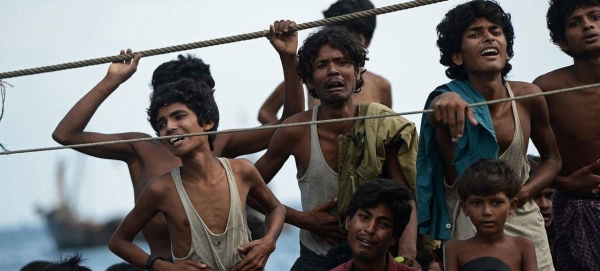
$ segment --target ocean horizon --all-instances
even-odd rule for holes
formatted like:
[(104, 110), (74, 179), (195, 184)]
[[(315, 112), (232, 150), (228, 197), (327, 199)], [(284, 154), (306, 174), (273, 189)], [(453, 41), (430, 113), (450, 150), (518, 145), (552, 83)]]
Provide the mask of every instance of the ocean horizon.
[[(124, 261), (109, 250), (107, 245), (88, 248), (60, 250), (56, 245), (49, 230), (43, 225), (27, 225), (19, 227), (0, 229), (0, 270), (5, 271), (19, 271), (22, 267), (31, 262), (37, 260), (50, 261), (56, 261), (63, 257), (70, 256), (79, 252), (84, 260), (81, 264), (95, 271), (103, 271), (112, 265)], [(298, 235), (299, 230), (295, 227), (287, 225), (282, 232), (277, 242), (276, 249), (270, 256), (266, 266), (264, 270), (289, 270), (299, 255), (299, 246)], [(143, 241), (137, 243), (144, 251), (149, 252), (149, 246)]]

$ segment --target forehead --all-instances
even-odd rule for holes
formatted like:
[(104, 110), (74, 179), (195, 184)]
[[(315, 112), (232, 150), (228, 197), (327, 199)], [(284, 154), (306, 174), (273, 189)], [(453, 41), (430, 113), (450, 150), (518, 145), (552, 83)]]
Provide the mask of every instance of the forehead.
[(498, 24), (490, 22), (489, 20), (483, 17), (481, 17), (476, 19), (467, 27), (466, 31), (478, 28), (485, 28), (496, 27), (500, 27)]
[(393, 214), (392, 216), (391, 210), (387, 205), (383, 203), (379, 203), (379, 204), (373, 207), (364, 208), (360, 208), (359, 210), (366, 211), (370, 212), (373, 216), (378, 217), (386, 217), (390, 219), (390, 220), (393, 219)]
[(314, 62), (317, 62), (325, 60), (340, 58), (345, 58), (343, 52), (339, 49), (331, 47), (329, 44), (325, 44), (318, 50), (317, 54), (314, 59)]
[(467, 200), (478, 199), (488, 200), (492, 200), (498, 198), (507, 199), (508, 201), (508, 198), (505, 192), (498, 192), (498, 193), (491, 195), (482, 196), (478, 195), (469, 195), (467, 198)]
[(192, 110), (188, 108), (185, 104), (180, 102), (176, 102), (176, 103), (167, 104), (159, 108), (157, 112), (157, 118), (165, 117), (172, 113), (176, 111), (179, 111), (192, 112)]
[(579, 6), (581, 7), (577, 7), (567, 18), (567, 20), (569, 20), (575, 17), (580, 17), (585, 15), (589, 13), (598, 12), (600, 12), (600, 7), (598, 6)]

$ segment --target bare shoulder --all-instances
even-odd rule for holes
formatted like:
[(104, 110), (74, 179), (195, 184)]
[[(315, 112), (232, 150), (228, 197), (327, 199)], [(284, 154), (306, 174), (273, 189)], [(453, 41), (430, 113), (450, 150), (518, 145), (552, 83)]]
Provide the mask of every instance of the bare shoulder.
[[(290, 124), (295, 123), (308, 122), (312, 120), (312, 109), (303, 112), (297, 113), (291, 116), (284, 121), (283, 124)], [(308, 125), (301, 125), (303, 126), (298, 126), (282, 128), (279, 128), (277, 132), (278, 134), (293, 137), (295, 138), (302, 135), (302, 132), (307, 130)]]
[(565, 87), (565, 81), (569, 81), (573, 76), (571, 70), (572, 66), (569, 66), (551, 71), (536, 78), (532, 83), (540, 87), (542, 91), (546, 92), (547, 91), (555, 90), (560, 88)]
[(256, 174), (257, 170), (253, 163), (247, 159), (243, 158), (238, 158), (234, 159), (229, 159), (232, 171), (237, 175), (244, 177), (253, 176), (251, 175)]
[(368, 82), (373, 84), (377, 89), (382, 90), (390, 90), (391, 88), (391, 84), (388, 80), (381, 76), (376, 74), (369, 71), (368, 71), (364, 73), (365, 80), (366, 78)]
[(146, 194), (150, 194), (153, 198), (157, 199), (161, 199), (163, 194), (164, 195), (168, 193), (174, 188), (174, 182), (170, 171), (163, 174), (153, 178), (148, 181), (142, 192), (142, 193)]
[(526, 82), (516, 81), (508, 81), (509, 84), (515, 96), (519, 96), (531, 94), (541, 93), (541, 91), (540, 87), (534, 84)]
[(533, 243), (532, 239), (526, 236), (516, 236), (512, 237), (513, 238), (513, 242), (515, 246), (515, 247), (519, 248), (523, 251), (530, 249), (534, 247), (534, 243)]

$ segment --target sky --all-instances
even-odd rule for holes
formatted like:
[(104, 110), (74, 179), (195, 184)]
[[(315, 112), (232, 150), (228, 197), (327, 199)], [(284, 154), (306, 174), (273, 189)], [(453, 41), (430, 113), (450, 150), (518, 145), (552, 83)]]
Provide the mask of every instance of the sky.
[[(0, 20), (0, 71), (4, 72), (114, 55), (122, 49), (145, 50), (263, 30), (276, 19), (291, 19), (299, 23), (322, 19), (322, 12), (334, 1), (312, 0), (258, 0), (180, 1), (135, 0), (45, 1), (38, 0), (18, 1), (1, 0), (3, 12)], [(67, 192), (78, 213), (85, 219), (101, 221), (117, 216), (123, 216), (134, 206), (133, 192), (126, 163), (89, 157), (70, 150), (0, 156), (0, 229), (43, 223), (36, 211), (50, 209), (58, 200), (56, 169), (59, 161), (64, 161), (67, 168)], [(439, 51), (435, 44), (437, 38), (435, 28), (448, 10), (465, 1), (451, 0), (446, 2), (378, 16), (377, 27), (370, 48), (367, 69), (388, 79), (392, 84), (393, 108), (396, 112), (420, 110), (430, 92), (436, 87), (449, 81), (439, 60)], [(10, 150), (54, 146), (59, 145), (50, 138), (54, 128), (73, 105), (105, 76), (109, 64), (7, 79), (14, 87), (7, 88), (4, 118), (0, 122), (0, 142)], [(279, 57), (266, 38), (188, 51), (209, 63), (216, 83), (216, 99), (221, 115), (220, 129), (258, 126), (257, 116), (260, 105), (283, 78)], [(540, 75), (571, 63), (571, 59), (550, 42), (545, 20), (548, 0), (499, 0), (500, 5), (511, 14), (516, 36), (514, 49), (513, 68), (507, 79), (530, 82)], [(141, 59), (137, 72), (102, 104), (86, 129), (93, 132), (114, 133), (135, 131), (153, 134), (146, 115), (150, 91), (149, 84), (153, 70), (162, 63), (176, 58), (177, 53)], [(295, 177), (294, 163), (291, 158), (269, 186), (283, 203), (299, 206), (299, 192)], [(371, 0), (377, 8), (398, 3), (392, 0)], [(419, 127), (421, 115), (407, 116)], [(301, 42), (312, 30), (300, 31)], [(537, 152), (530, 143), (530, 153)], [(249, 157), (256, 160), (261, 153)]]

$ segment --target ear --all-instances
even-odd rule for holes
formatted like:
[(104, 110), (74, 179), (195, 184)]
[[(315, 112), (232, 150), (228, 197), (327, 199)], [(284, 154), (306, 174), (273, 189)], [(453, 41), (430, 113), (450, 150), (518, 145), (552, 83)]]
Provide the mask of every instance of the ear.
[(349, 216), (346, 216), (345, 225), (345, 229), (348, 230), (349, 230), (350, 223), (351, 219)]
[(389, 244), (389, 246), (394, 245), (395, 245), (397, 240), (399, 240), (400, 236), (396, 235), (392, 235), (391, 240)]
[(306, 79), (305, 77), (305, 82), (306, 86), (309, 90), (313, 90), (315, 89), (314, 87), (314, 83), (312, 79), (308, 77)]
[(561, 49), (563, 52), (567, 52), (569, 51), (568, 44), (567, 42), (563, 40), (559, 40), (558, 44)]
[(460, 200), (460, 204), (462, 211), (465, 215), (465, 216), (469, 217), (469, 215), (466, 208), (466, 205), (465, 200), (464, 202), (461, 198)]
[(365, 42), (364, 47), (367, 48), (370, 46), (371, 40), (372, 39), (369, 39), (365, 38)]
[(463, 64), (462, 55), (461, 53), (453, 53), (452, 55), (452, 59), (453, 63), (459, 66), (461, 66)]
[(214, 122), (212, 121), (208, 122), (206, 122), (202, 127), (206, 133), (207, 130), (208, 131), (213, 128), (214, 124)]
[(516, 209), (518, 204), (518, 200), (517, 198), (513, 198), (510, 202), (510, 204), (509, 215), (513, 215)]

